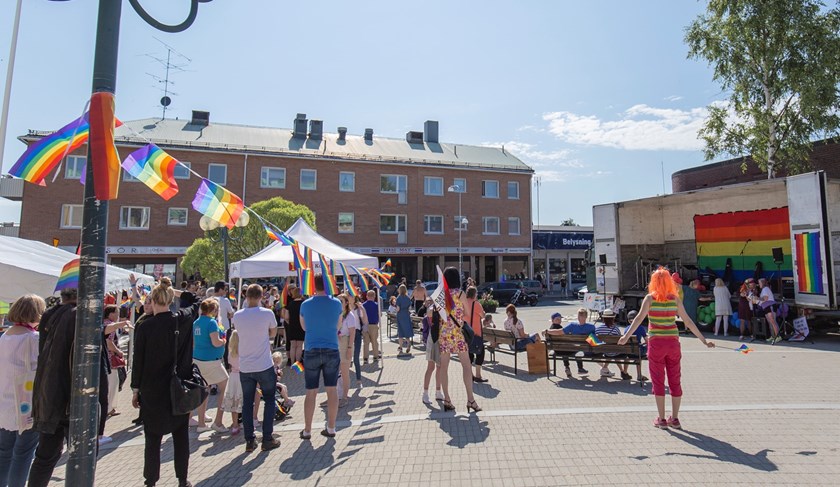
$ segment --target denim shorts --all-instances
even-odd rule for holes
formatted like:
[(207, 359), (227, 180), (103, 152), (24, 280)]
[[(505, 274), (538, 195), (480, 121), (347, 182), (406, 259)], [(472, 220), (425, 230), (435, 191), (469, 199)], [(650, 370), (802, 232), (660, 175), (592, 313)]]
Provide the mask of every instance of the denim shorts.
[(323, 373), (324, 387), (335, 387), (337, 383), (340, 361), (340, 355), (338, 350), (334, 349), (329, 349), (319, 348), (311, 350), (305, 350), (303, 358), (305, 382), (305, 387), (307, 390), (314, 389), (318, 389), (321, 375)]

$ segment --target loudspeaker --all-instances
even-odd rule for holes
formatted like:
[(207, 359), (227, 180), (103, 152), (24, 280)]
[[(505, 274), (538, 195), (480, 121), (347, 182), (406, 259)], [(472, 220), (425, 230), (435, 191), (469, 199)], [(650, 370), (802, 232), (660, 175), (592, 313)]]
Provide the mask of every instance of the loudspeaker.
[(784, 262), (784, 258), (783, 249), (780, 247), (774, 247), (773, 249), (772, 247), (772, 251), (774, 262), (774, 263), (778, 264), (782, 264)]
[(606, 265), (607, 263), (607, 258), (606, 254), (599, 254), (599, 263), (602, 265)]

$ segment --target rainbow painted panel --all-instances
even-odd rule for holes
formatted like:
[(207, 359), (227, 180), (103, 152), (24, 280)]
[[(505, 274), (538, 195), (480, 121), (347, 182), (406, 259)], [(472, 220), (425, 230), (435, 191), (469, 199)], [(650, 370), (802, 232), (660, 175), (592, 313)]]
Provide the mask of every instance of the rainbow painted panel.
[(820, 249), (820, 232), (808, 232), (795, 235), (796, 256), (798, 287), (799, 293), (820, 294), (824, 294), (822, 261), (822, 257)]

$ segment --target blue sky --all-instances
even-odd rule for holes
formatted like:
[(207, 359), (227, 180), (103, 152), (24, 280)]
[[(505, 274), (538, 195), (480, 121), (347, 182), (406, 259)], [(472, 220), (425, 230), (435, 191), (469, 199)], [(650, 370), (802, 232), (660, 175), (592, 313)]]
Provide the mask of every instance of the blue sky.
[[(148, 73), (163, 77), (163, 69), (149, 55), (166, 57), (158, 38), (192, 59), (185, 71), (173, 73), (173, 103), (166, 116), (188, 117), (192, 109), (210, 110), (212, 121), (288, 128), (297, 111), (324, 120), (326, 131), (343, 125), (358, 135), (368, 126), (381, 136), (403, 137), (407, 130), (421, 130), (424, 119), (440, 120), (440, 140), (468, 144), (503, 145), (535, 168), (541, 179), (539, 224), (556, 224), (569, 216), (581, 224), (591, 224), (591, 205), (662, 194), (662, 164), (669, 193), (671, 172), (703, 163), (702, 145), (695, 137), (709, 103), (724, 98), (705, 63), (686, 59), (683, 29), (706, 5), (701, 1), (644, 0), (578, 1), (337, 1), (217, 0), (201, 5), (195, 25), (183, 34), (164, 34), (146, 25), (124, 0), (117, 89), (117, 115), (126, 120), (159, 116), (160, 85)], [(7, 170), (25, 147), (15, 138), (30, 129), (56, 129), (79, 115), (89, 95), (97, 1), (85, 0), (62, 2), (24, 0), (3, 169)], [(174, 23), (187, 14), (188, 0), (140, 0), (159, 19)], [(15, 2), (5, 0), (0, 7), (0, 70), (6, 71)]]

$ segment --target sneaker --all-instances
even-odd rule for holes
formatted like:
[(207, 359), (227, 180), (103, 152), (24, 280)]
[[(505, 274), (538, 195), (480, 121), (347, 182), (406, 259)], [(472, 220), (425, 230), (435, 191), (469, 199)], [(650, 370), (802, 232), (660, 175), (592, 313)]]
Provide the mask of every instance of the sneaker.
[(657, 417), (654, 421), (653, 423), (654, 427), (662, 429), (667, 429), (668, 427), (668, 422), (664, 419)]
[(275, 438), (271, 438), (271, 440), (266, 442), (267, 441), (262, 441), (261, 451), (269, 451), (277, 448), (281, 446), (281, 444), (280, 440)]
[(739, 341), (743, 341), (745, 337), (742, 335), (740, 336), (739, 337)]
[[(199, 424), (197, 420), (192, 418), (190, 418), (189, 422), (189, 426), (191, 427), (195, 427)], [(140, 419), (139, 417), (138, 419)]]
[(438, 401), (442, 401), (446, 398), (445, 397), (441, 390), (437, 390), (435, 394), (435, 400)]
[(766, 343), (772, 343), (774, 339), (775, 338), (771, 337), (765, 340)]
[(565, 368), (565, 373), (567, 377), (567, 378), (571, 379), (573, 377), (572, 374), (571, 369), (568, 367)]
[(99, 445), (103, 445), (112, 442), (113, 440), (111, 437), (107, 436), (101, 436), (100, 438), (99, 436), (98, 443)]
[(784, 340), (783, 339), (781, 336), (780, 336), (776, 336), (771, 343), (776, 344), (774, 343), (778, 343)]
[(643, 375), (642, 375), (637, 378), (638, 382), (642, 382), (649, 381), (649, 378)]
[(621, 376), (622, 380), (631, 380), (632, 378), (632, 377), (629, 373), (621, 371)]
[(667, 425), (672, 428), (677, 429), (682, 429), (679, 421), (677, 418), (669, 417), (667, 421)]
[(291, 409), (296, 403), (294, 400), (290, 399), (289, 399), (285, 401), (284, 402), (283, 404), (286, 409)]
[(214, 424), (210, 427), (214, 432), (222, 434), (231, 432), (230, 431), (230, 430), (223, 425), (218, 425)]
[(240, 432), (240, 428), (238, 427), (231, 427), (230, 430), (231, 435), (238, 435)]
[(211, 431), (211, 427), (207, 426), (198, 426), (196, 430), (197, 433), (202, 433), (206, 432)]
[(601, 369), (600, 374), (601, 377), (614, 377), (615, 375), (616, 374), (607, 369)]
[(578, 368), (578, 374), (581, 375), (588, 375), (589, 371), (583, 368)]
[(254, 429), (257, 430), (260, 428), (260, 423), (259, 421), (255, 419), (253, 423), (254, 425)]
[(363, 362), (364, 365), (367, 365), (369, 363), (368, 359), (364, 359)]
[(424, 391), (422, 394), (422, 401), (423, 403), (428, 405), (432, 404), (432, 402), (427, 391)]
[(255, 437), (254, 439), (248, 440), (246, 442), (246, 446), (245, 448), (247, 453), (253, 452), (255, 451), (257, 447), (257, 443)]

